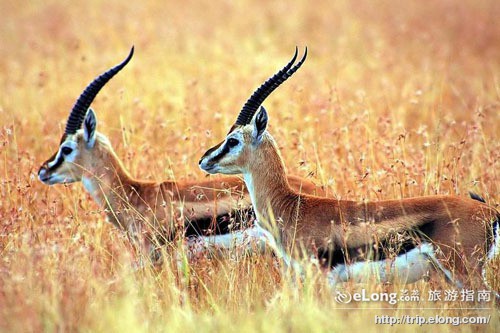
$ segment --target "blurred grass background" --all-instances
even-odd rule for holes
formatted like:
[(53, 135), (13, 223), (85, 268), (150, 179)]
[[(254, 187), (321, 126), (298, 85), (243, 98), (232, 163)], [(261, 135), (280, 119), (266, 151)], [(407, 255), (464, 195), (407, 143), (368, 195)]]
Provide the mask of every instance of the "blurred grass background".
[[(278, 141), (289, 172), (311, 179), (325, 186), (334, 197), (377, 200), (436, 194), (466, 195), (469, 190), (483, 195), (492, 206), (499, 206), (500, 42), (500, 2), (492, 0), (476, 1), (317, 1), (272, 2), (262, 1), (182, 1), (4, 1), (0, 2), (0, 159), (0, 331), (169, 331), (265, 331), (286, 332), (358, 330), (385, 331), (387, 327), (373, 325), (373, 314), (419, 314), (426, 303), (388, 306), (386, 311), (369, 309), (374, 304), (358, 304), (348, 311), (335, 303), (322, 278), (311, 270), (311, 277), (298, 289), (282, 278), (271, 257), (203, 259), (181, 273), (167, 267), (162, 272), (132, 272), (130, 248), (124, 236), (105, 222), (103, 214), (79, 184), (47, 187), (35, 179), (38, 168), (57, 148), (69, 110), (85, 86), (97, 75), (123, 59), (133, 44), (137, 49), (132, 62), (105, 87), (93, 104), (99, 119), (98, 129), (106, 134), (132, 174), (144, 179), (201, 179), (206, 176), (196, 166), (201, 153), (224, 137), (245, 100), (259, 84), (289, 60), (296, 45), (309, 48), (309, 58), (301, 70), (265, 102), (270, 116), (270, 130)], [(489, 314), (494, 322), (486, 326), (458, 326), (452, 330), (495, 330), (499, 318), (496, 311), (448, 310), (468, 304), (437, 303), (429, 314), (456, 315), (472, 313)], [(432, 326), (433, 331), (451, 331), (450, 325)], [(372, 290), (397, 290), (393, 287), (372, 285)], [(425, 330), (430, 327), (407, 327), (411, 330)], [(416, 286), (425, 291), (428, 286), (422, 282)], [(497, 281), (497, 269), (489, 273)]]

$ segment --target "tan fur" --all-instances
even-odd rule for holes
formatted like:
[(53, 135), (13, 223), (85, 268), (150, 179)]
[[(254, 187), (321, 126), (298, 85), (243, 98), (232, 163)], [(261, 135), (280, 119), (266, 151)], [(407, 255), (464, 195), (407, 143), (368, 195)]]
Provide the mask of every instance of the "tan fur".
[[(245, 209), (251, 207), (251, 201), (241, 179), (236, 177), (226, 177), (197, 182), (176, 182), (172, 181), (158, 182), (141, 181), (132, 177), (126, 170), (104, 135), (97, 133), (97, 138), (95, 146), (87, 149), (82, 130), (69, 137), (63, 137), (62, 142), (66, 140), (74, 140), (77, 144), (78, 154), (72, 163), (63, 162), (54, 172), (70, 176), (73, 181), (87, 180), (95, 190), (92, 196), (105, 210), (109, 221), (118, 227), (137, 235), (143, 233), (150, 235), (162, 236), (169, 239), (183, 232), (186, 220), (195, 220), (201, 218), (214, 218), (219, 215), (228, 214), (237, 209)], [(322, 191), (312, 183), (298, 177), (289, 177), (290, 184), (297, 190), (309, 193), (321, 193)], [(42, 165), (41, 169), (49, 170), (47, 164), (54, 159), (55, 155)]]
[[(277, 221), (281, 240), (291, 252), (304, 246), (311, 252), (316, 248), (341, 249), (354, 248), (384, 240), (395, 234), (409, 231), (418, 227), (427, 228), (430, 241), (439, 246), (449, 267), (455, 267), (461, 275), (467, 272), (465, 261), (469, 262), (474, 270), (478, 269), (483, 258), (491, 231), (491, 223), (497, 214), (494, 209), (476, 200), (451, 196), (436, 196), (361, 203), (351, 201), (323, 198), (296, 192), (289, 184), (283, 162), (273, 138), (266, 131), (259, 145), (254, 143), (252, 136), (253, 124), (234, 130), (241, 131), (244, 142), (242, 152), (236, 157), (232, 156), (232, 167), (236, 166), (253, 184), (253, 204), (262, 226), (274, 219)], [(223, 157), (212, 164), (227, 167), (228, 161)], [(210, 166), (210, 156), (206, 153), (207, 162)]]

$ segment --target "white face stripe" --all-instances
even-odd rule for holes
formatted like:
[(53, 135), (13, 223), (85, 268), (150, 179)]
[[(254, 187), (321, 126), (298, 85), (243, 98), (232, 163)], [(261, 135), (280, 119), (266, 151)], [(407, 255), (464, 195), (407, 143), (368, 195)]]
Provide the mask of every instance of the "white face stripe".
[[(61, 144), (57, 153), (54, 159), (47, 164), (49, 168), (51, 168), (55, 166), (62, 157), (66, 162), (72, 162), (75, 160), (77, 148), (77, 143), (74, 141), (70, 140), (66, 140)], [(63, 157), (62, 154), (62, 148), (64, 147), (68, 147), (73, 149), (72, 153)]]
[(47, 164), (49, 168), (52, 168), (55, 164), (56, 166), (56, 164), (60, 158), (61, 154), (61, 150), (59, 149), (54, 159), (55, 160), (53, 160)]
[(222, 153), (223, 149), (225, 149), (225, 147), (227, 139), (218, 147), (218, 149), (214, 151), (208, 156), (206, 157), (211, 158), (212, 158), (216, 156), (217, 156)]
[[(202, 158), (200, 162), (200, 168), (205, 171), (212, 174), (216, 173), (227, 174), (242, 174), (240, 167), (236, 162), (245, 147), (244, 136), (240, 129), (229, 134), (219, 147)], [(232, 139), (237, 140), (239, 143), (232, 147), (228, 147), (228, 140)]]
[[(212, 154), (208, 157), (213, 158), (217, 156), (223, 152), (224, 150), (228, 150), (225, 155), (222, 158), (229, 156), (238, 156), (243, 148), (244, 143), (242, 134), (240, 131), (236, 131), (227, 136), (224, 142), (216, 151), (212, 152)], [(228, 149), (226, 146), (229, 139), (234, 139), (239, 141), (239, 144), (236, 146)]]

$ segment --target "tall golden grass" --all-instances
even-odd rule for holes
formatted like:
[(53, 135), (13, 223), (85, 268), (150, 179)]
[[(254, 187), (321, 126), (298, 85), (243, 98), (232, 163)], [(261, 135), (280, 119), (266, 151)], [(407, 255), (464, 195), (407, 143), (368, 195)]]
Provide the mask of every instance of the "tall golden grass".
[[(131, 64), (105, 87), (93, 104), (99, 119), (99, 130), (107, 134), (125, 165), (137, 177), (159, 179), (201, 179), (206, 176), (196, 167), (199, 156), (225, 134), (250, 92), (289, 59), (295, 46), (309, 46), (310, 55), (304, 67), (265, 103), (270, 114), (270, 129), (281, 148), (290, 173), (308, 177), (327, 187), (331, 196), (370, 201), (441, 193), (466, 196), (469, 189), (484, 196), (491, 205), (499, 207), (500, 140), (500, 3), (497, 1), (0, 1), (0, 331), (216, 332), (246, 331), (292, 332), (385, 331), (387, 326), (374, 324), (374, 315), (481, 315), (491, 317), (489, 325), (405, 325), (391, 328), (410, 331), (496, 331), (500, 317), (495, 309), (470, 309), (469, 302), (427, 302), (427, 292), (435, 286), (420, 282), (413, 286), (347, 285), (345, 290), (400, 291), (418, 289), (425, 300), (391, 305), (385, 303), (338, 304), (322, 277), (312, 268), (304, 284), (296, 285), (281, 275), (271, 256), (241, 258), (228, 254), (226, 259), (202, 258), (180, 270), (169, 262), (159, 271), (132, 271), (134, 259), (124, 235), (105, 222), (104, 215), (79, 184), (46, 187), (37, 180), (38, 166), (56, 150), (72, 102), (94, 76), (124, 58), (133, 43), (137, 50)], [(498, 268), (490, 270), (489, 279), (498, 284)], [(491, 308), (492, 304), (473, 304), (477, 308)]]

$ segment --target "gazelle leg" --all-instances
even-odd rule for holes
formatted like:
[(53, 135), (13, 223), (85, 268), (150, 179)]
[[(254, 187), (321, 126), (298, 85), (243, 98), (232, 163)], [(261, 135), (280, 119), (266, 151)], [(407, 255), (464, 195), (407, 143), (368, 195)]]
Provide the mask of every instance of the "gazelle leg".
[(271, 248), (276, 256), (283, 262), (286, 270), (290, 269), (293, 273), (298, 274), (303, 279), (304, 274), (302, 266), (286, 252), (282, 245), (277, 242), (275, 238), (271, 233), (257, 225), (249, 230), (253, 237), (257, 237), (262, 240), (265, 244)]
[(430, 268), (439, 275), (442, 275), (447, 283), (457, 288), (463, 288), (463, 284), (461, 280), (453, 276), (452, 272), (451, 272), (442, 265), (437, 259), (435, 255), (434, 251), (430, 253), (423, 253), (427, 258), (431, 266)]
[(228, 250), (241, 249), (250, 252), (256, 250), (260, 253), (264, 252), (265, 246), (266, 245), (265, 241), (256, 235), (252, 228), (249, 229), (236, 231), (228, 234), (209, 236), (204, 236), (189, 238), (187, 243), (188, 251), (188, 260), (202, 254), (222, 250)]
[(237, 231), (224, 235), (206, 236), (197, 238), (194, 242), (200, 242), (201, 244), (196, 248), (192, 254), (196, 255), (197, 253), (209, 251), (214, 249), (234, 249), (238, 248), (250, 252), (256, 250), (260, 253), (263, 253), (267, 247), (271, 249), (278, 258), (283, 261), (286, 268), (290, 268), (301, 275), (302, 269), (299, 263), (288, 255), (281, 245), (280, 246), (270, 232), (258, 226), (255, 226), (241, 231)]

